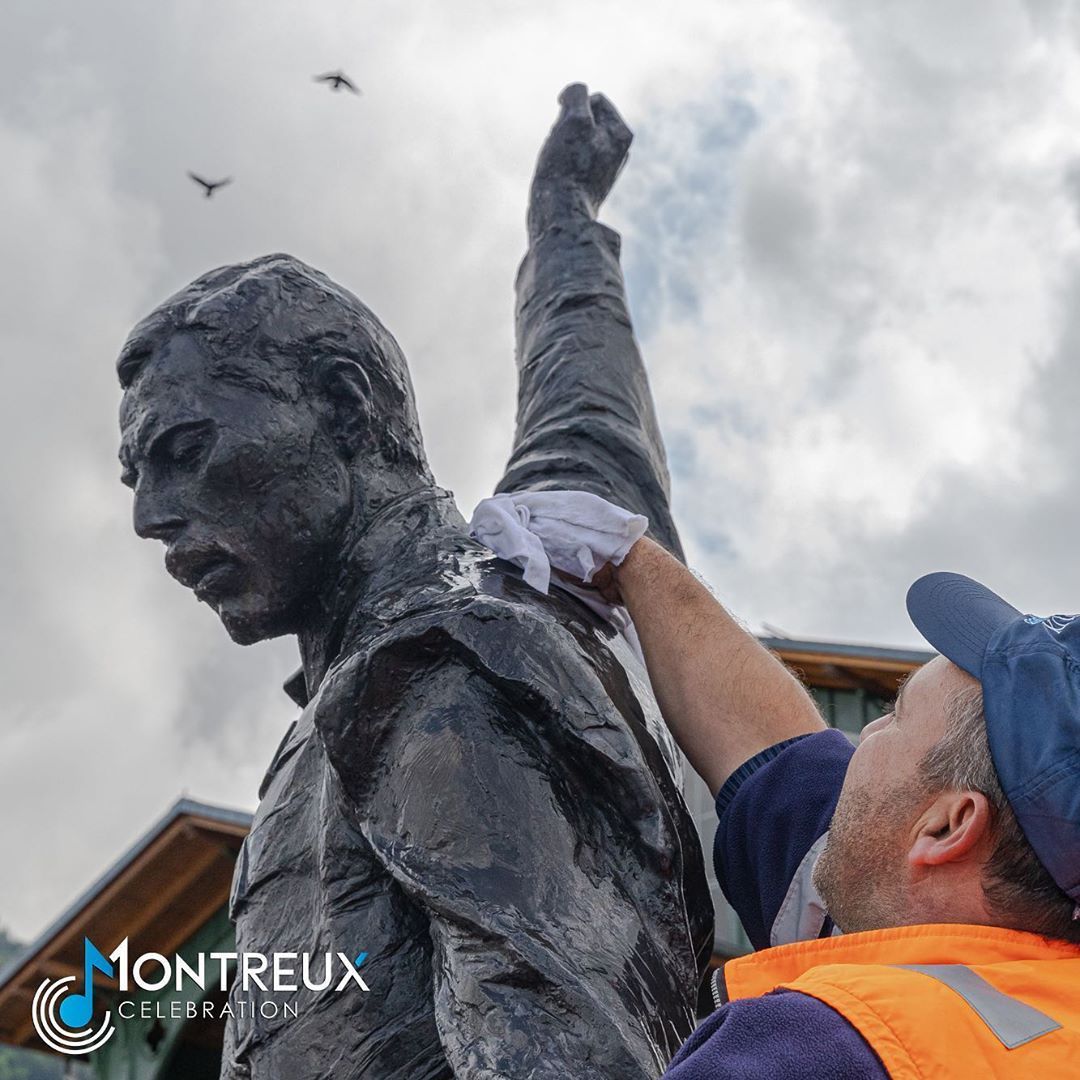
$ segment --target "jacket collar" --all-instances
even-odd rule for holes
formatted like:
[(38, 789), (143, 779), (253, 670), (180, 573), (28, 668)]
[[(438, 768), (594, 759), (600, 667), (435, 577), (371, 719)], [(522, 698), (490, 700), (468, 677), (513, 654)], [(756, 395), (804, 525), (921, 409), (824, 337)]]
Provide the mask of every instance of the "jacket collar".
[(730, 960), (722, 970), (725, 1001), (757, 996), (799, 978), (812, 968), (835, 964), (982, 964), (1035, 959), (1080, 958), (1080, 947), (1034, 934), (999, 927), (963, 924), (920, 924), (797, 942), (767, 949)]

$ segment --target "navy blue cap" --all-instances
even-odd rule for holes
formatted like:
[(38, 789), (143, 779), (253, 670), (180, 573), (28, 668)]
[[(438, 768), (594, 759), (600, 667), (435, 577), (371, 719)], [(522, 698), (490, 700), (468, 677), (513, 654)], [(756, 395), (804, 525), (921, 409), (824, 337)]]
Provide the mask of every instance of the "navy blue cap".
[(1080, 903), (1080, 615), (1026, 616), (978, 582), (959, 574), (935, 573), (916, 580), (907, 594), (907, 610), (916, 627), (936, 650), (982, 683), (988, 739), (994, 766), (1004, 792), (1029, 843), (1057, 884), (1068, 896)]

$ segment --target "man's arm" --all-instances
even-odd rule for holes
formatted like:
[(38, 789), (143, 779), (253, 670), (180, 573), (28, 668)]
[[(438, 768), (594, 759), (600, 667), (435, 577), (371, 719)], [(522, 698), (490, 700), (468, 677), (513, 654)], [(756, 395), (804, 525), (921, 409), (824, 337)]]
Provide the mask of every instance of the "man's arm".
[(795, 991), (779, 991), (755, 998), (738, 1000), (719, 1009), (704, 1021), (681, 1049), (665, 1076), (665, 1080), (712, 1080), (729, 1077), (741, 1080), (885, 1080), (889, 1077), (879, 1058), (859, 1032), (839, 1013), (818, 1000)]
[(617, 591), (635, 623), (656, 698), (669, 728), (690, 762), (715, 796), (726, 779), (743, 763), (761, 751), (788, 738), (827, 728), (807, 690), (772, 653), (736, 622), (698, 579), (659, 545), (644, 537), (632, 548), (624, 562), (612, 572)]
[(681, 558), (681, 545), (670, 513), (667, 464), (645, 370), (633, 333), (619, 261), (619, 235), (595, 219), (626, 158), (632, 134), (608, 100), (575, 83), (560, 95), (561, 112), (541, 151), (531, 189), (528, 217), (529, 249), (517, 277), (516, 348), (519, 383), (517, 422), (513, 451), (497, 491), (578, 489), (592, 492), (648, 517), (652, 535)]

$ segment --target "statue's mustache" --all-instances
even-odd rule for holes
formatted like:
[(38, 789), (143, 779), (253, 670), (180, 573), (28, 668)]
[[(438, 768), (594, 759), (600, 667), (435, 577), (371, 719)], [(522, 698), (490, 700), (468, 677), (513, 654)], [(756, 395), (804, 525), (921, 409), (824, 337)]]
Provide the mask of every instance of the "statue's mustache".
[(188, 542), (180, 541), (170, 546), (165, 555), (165, 566), (170, 575), (187, 587), (194, 589), (211, 574), (225, 567), (236, 567), (239, 561), (234, 554), (222, 545), (212, 541), (197, 540)]

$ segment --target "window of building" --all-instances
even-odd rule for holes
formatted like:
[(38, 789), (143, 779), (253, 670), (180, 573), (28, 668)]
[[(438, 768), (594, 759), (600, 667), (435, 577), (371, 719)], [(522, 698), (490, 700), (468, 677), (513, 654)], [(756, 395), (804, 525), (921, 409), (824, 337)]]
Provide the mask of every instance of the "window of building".
[(891, 705), (891, 700), (862, 689), (845, 689), (810, 687), (810, 692), (821, 710), (824, 718), (829, 725), (843, 731), (853, 742), (857, 742), (859, 734), (866, 725), (886, 713)]

